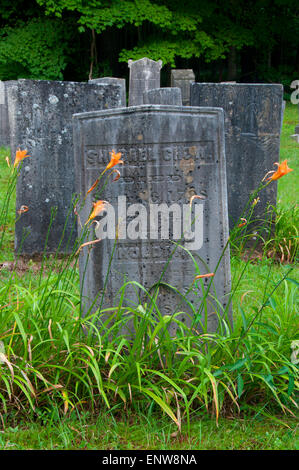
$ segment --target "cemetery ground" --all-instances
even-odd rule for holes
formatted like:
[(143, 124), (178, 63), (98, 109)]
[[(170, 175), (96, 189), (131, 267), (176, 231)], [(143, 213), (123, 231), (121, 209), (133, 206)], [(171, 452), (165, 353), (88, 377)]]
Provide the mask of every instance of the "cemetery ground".
[[(287, 449), (299, 449), (298, 432), (298, 366), (294, 341), (298, 341), (298, 289), (299, 273), (296, 257), (298, 244), (297, 231), (299, 226), (298, 195), (299, 147), (290, 137), (297, 122), (297, 108), (288, 103), (285, 113), (281, 143), (281, 161), (286, 159), (293, 171), (278, 181), (277, 223), (275, 236), (259, 250), (244, 250), (242, 243), (232, 249), (231, 260), (233, 292), (234, 331), (215, 334), (170, 338), (162, 321), (142, 323), (142, 307), (133, 312), (138, 333), (132, 344), (105, 328), (94, 336), (82, 334), (82, 324), (92, 323), (92, 318), (82, 319), (79, 314), (79, 275), (75, 260), (31, 260), (15, 264), (13, 250), (15, 209), (13, 197), (10, 203), (6, 221), (0, 261), (0, 424), (0, 449)], [(5, 158), (8, 154), (8, 149), (0, 149), (0, 188), (1, 208), (6, 195), (9, 172)], [(119, 315), (116, 324), (127, 321)]]

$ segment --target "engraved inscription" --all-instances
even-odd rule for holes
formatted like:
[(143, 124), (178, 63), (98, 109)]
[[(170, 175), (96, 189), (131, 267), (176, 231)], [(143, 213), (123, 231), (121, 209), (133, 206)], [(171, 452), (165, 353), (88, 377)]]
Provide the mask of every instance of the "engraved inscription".
[[(135, 145), (122, 144), (117, 146), (116, 151), (121, 153), (124, 160), (130, 165), (138, 165), (143, 162), (157, 162), (174, 163), (192, 158), (200, 161), (201, 164), (210, 164), (215, 162), (214, 153), (214, 141), (204, 141), (202, 142), (189, 142), (170, 144), (133, 144)], [(85, 146), (85, 153), (86, 169), (100, 168), (106, 165), (110, 159), (110, 152), (115, 146), (112, 144), (103, 146)]]
[(181, 249), (174, 250), (174, 244), (170, 242), (164, 241), (155, 242), (151, 241), (151, 243), (133, 244), (131, 242), (119, 243), (117, 246), (116, 255), (119, 260), (133, 261), (137, 259), (141, 259), (145, 262), (151, 262), (152, 258), (165, 264), (166, 261), (173, 251), (173, 258), (177, 260), (187, 260), (189, 256), (187, 252)]

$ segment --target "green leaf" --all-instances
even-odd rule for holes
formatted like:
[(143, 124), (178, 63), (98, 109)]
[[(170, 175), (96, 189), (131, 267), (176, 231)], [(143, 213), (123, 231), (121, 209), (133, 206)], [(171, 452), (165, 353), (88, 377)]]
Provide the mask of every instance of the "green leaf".
[(294, 279), (286, 277), (286, 280), (292, 282), (293, 283), (298, 287), (299, 287), (299, 283)]
[(289, 397), (293, 392), (295, 384), (295, 380), (293, 376), (290, 373), (289, 376), (288, 390), (287, 393)]
[(160, 397), (155, 394), (150, 390), (142, 387), (141, 390), (144, 393), (150, 397), (166, 412), (175, 423), (179, 428), (179, 423), (176, 417), (171, 409)]
[(233, 371), (239, 369), (247, 362), (247, 358), (244, 358), (239, 360), (231, 366), (229, 366), (229, 371)]
[(244, 382), (241, 375), (239, 375), (237, 379), (237, 385), (238, 393), (238, 397), (240, 398), (243, 392), (244, 386)]

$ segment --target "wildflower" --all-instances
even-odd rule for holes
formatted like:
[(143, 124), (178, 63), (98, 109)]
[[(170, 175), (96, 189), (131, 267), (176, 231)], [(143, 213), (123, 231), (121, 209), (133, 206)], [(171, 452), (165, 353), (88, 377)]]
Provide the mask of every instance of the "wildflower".
[(215, 273), (208, 273), (206, 274), (198, 275), (194, 278), (196, 279), (205, 278), (214, 277), (215, 275)]
[[(111, 159), (110, 161), (102, 173), (101, 172), (100, 178), (97, 178), (96, 180), (86, 193), (86, 195), (96, 188), (100, 181), (100, 179), (104, 174), (106, 171), (121, 163), (122, 164), (124, 164), (123, 160), (120, 160), (121, 155), (120, 151), (117, 155), (113, 149), (112, 152), (108, 152), (111, 154)], [(115, 169), (112, 171), (117, 173), (117, 175), (113, 180), (113, 182), (117, 181), (120, 177), (120, 174), (118, 170)]]
[(108, 152), (111, 154), (111, 159), (107, 166), (106, 167), (104, 171), (104, 172), (112, 168), (118, 164), (120, 163), (124, 164), (124, 163), (121, 159), (120, 161), (121, 155), (120, 151), (117, 155), (113, 149), (112, 152)]
[(252, 204), (252, 207), (255, 207), (257, 204), (258, 203), (260, 202), (260, 198), (258, 197), (256, 198), (255, 198)]
[(247, 220), (244, 218), (239, 219), (243, 221), (243, 222), (239, 224), (238, 223), (238, 228), (240, 228), (246, 225), (247, 224)]
[(120, 177), (121, 176), (119, 171), (115, 169), (111, 172), (112, 175), (112, 172), (116, 173), (116, 175), (114, 179), (111, 181), (114, 182), (118, 181), (118, 180)]
[(287, 174), (292, 171), (294, 170), (290, 168), (289, 168), (287, 164), (287, 160), (284, 160), (281, 164), (277, 163), (274, 164), (278, 166), (278, 167), (276, 171), (269, 177), (267, 181), (271, 181), (276, 180)]
[(5, 157), (7, 158), (5, 158), (8, 166), (10, 169), (11, 164), (10, 166), (10, 161), (8, 156)]
[(99, 182), (99, 180), (98, 178), (95, 182), (90, 188), (87, 192), (88, 195), (98, 184)]
[(207, 199), (203, 196), (199, 195), (194, 195), (190, 198), (190, 202), (189, 203), (191, 208), (192, 203), (194, 199)]
[(90, 215), (89, 218), (85, 224), (85, 225), (90, 221), (100, 214), (102, 211), (106, 209), (106, 204), (108, 204), (107, 201), (100, 200), (95, 203), (93, 203), (93, 210)]
[(28, 206), (24, 205), (23, 204), (17, 212), (20, 216), (23, 212), (24, 213), (28, 212), (29, 209)]
[(27, 157), (29, 157), (31, 156), (27, 154), (27, 150), (22, 150), (18, 149), (16, 152), (16, 155), (14, 163), (14, 167), (17, 167), (22, 160)]
[(97, 243), (101, 241), (101, 239), (97, 239), (95, 240), (91, 240), (93, 241), (86, 242), (82, 244), (81, 245), (75, 254), (76, 257), (79, 253), (80, 253), (81, 249), (85, 247), (85, 246), (89, 246), (93, 244)]

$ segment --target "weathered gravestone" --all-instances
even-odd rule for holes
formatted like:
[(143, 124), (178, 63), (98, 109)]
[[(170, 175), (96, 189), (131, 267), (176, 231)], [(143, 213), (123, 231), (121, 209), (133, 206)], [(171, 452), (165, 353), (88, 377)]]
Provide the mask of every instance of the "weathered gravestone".
[(0, 81), (0, 147), (3, 146), (8, 146), (9, 144), (9, 130), (8, 115), (6, 98), (5, 83), (6, 82)]
[[(294, 134), (291, 135), (291, 138), (295, 140), (298, 144), (299, 142), (299, 122), (298, 124), (295, 128), (295, 130)], [(299, 110), (299, 105), (298, 107), (298, 112)]]
[[(46, 238), (51, 218), (51, 209), (57, 207), (57, 213), (49, 234), (46, 250), (49, 254), (58, 250), (62, 253), (67, 253), (72, 251), (77, 234), (76, 221), (72, 206), (72, 196), (75, 192), (72, 123), (72, 115), (77, 112), (121, 106), (121, 91), (119, 85), (106, 85), (70, 82), (25, 80), (21, 79), (15, 82), (7, 88), (12, 156), (17, 148), (26, 149), (31, 157), (24, 160), (16, 191), (16, 207), (17, 211), (24, 204), (30, 209), (17, 220), (15, 230), (15, 251), (24, 256), (38, 255), (44, 252)], [(64, 237), (61, 244), (59, 243), (64, 231)]]
[(89, 84), (93, 84), (114, 85), (119, 85), (121, 88), (121, 107), (125, 107), (126, 105), (126, 83), (125, 79), (112, 77), (102, 77), (100, 78), (92, 79), (88, 81)]
[(194, 73), (192, 69), (174, 69), (172, 70), (171, 71), (171, 87), (178, 87), (181, 89), (183, 106), (184, 105), (190, 106), (190, 84), (194, 82), (195, 81), (195, 77)]
[[(275, 168), (274, 163), (279, 161), (280, 134), (281, 128), (283, 92), (283, 85), (269, 84), (231, 84), (205, 83), (193, 83), (191, 87), (191, 106), (218, 106), (224, 109), (225, 115), (225, 141), (227, 172), (228, 202), (230, 225), (231, 229), (242, 214), (244, 208), (252, 192), (256, 189), (267, 172)], [(274, 181), (259, 194), (260, 202), (255, 206), (254, 218), (265, 220), (268, 204), (276, 205), (277, 185)]]
[(157, 62), (147, 58), (145, 58), (135, 61), (129, 60), (128, 65), (130, 69), (129, 90), (129, 106), (135, 106), (143, 104), (143, 93), (148, 90), (160, 87), (160, 72), (162, 65), (162, 61), (160, 60)]
[[(203, 297), (199, 281), (193, 282), (197, 272), (191, 257), (184, 248), (188, 248), (199, 266), (200, 274), (215, 272), (214, 278), (201, 279), (205, 290), (210, 285), (207, 298), (207, 322), (210, 330), (216, 330), (219, 306), (214, 300), (216, 296), (224, 308), (228, 307), (230, 287), (230, 261), (227, 249), (216, 272), (216, 267), (223, 249), (228, 239), (226, 172), (224, 141), (223, 110), (214, 108), (190, 108), (175, 106), (145, 105), (118, 110), (101, 111), (74, 115), (74, 144), (76, 168), (76, 187), (82, 198), (109, 162), (111, 149), (121, 153), (124, 165), (118, 168), (122, 175), (117, 183), (112, 182), (97, 196), (97, 190), (88, 194), (80, 216), (83, 225), (88, 219), (93, 202), (101, 199), (110, 203), (107, 216), (111, 217), (102, 230), (96, 229), (96, 235), (102, 241), (93, 245), (88, 259), (89, 247), (83, 248), (80, 257), (80, 271), (83, 299), (83, 308), (85, 313), (91, 309), (94, 301), (96, 307), (118, 306), (119, 290), (126, 280), (139, 282), (153, 295), (156, 289), (152, 286), (160, 280), (164, 269), (163, 281), (173, 286), (188, 299), (190, 305), (172, 289), (160, 286), (157, 303), (163, 314), (171, 315), (177, 312), (186, 312), (179, 317), (189, 325), (196, 314), (204, 310), (200, 302)], [(124, 305), (138, 305), (137, 286), (127, 286)], [(184, 228), (190, 212), (190, 199), (195, 193), (203, 199), (194, 199), (192, 204), (195, 221), (186, 234)], [(105, 281), (110, 260), (112, 256), (116, 229), (118, 236), (109, 275)], [(88, 240), (96, 239), (92, 227)], [(169, 331), (174, 335), (177, 327), (173, 323)], [(172, 239), (180, 243), (176, 250)], [(167, 261), (174, 249), (174, 254), (167, 266)], [(149, 304), (149, 298), (142, 299)]]
[(282, 132), (283, 122), (285, 110), (286, 105), (286, 101), (284, 100), (283, 99), (282, 105), (281, 120), (281, 127), (280, 132)]
[(182, 99), (181, 92), (180, 88), (159, 88), (155, 89), (149, 90), (143, 93), (143, 100), (144, 104), (156, 104), (171, 105), (182, 106)]

